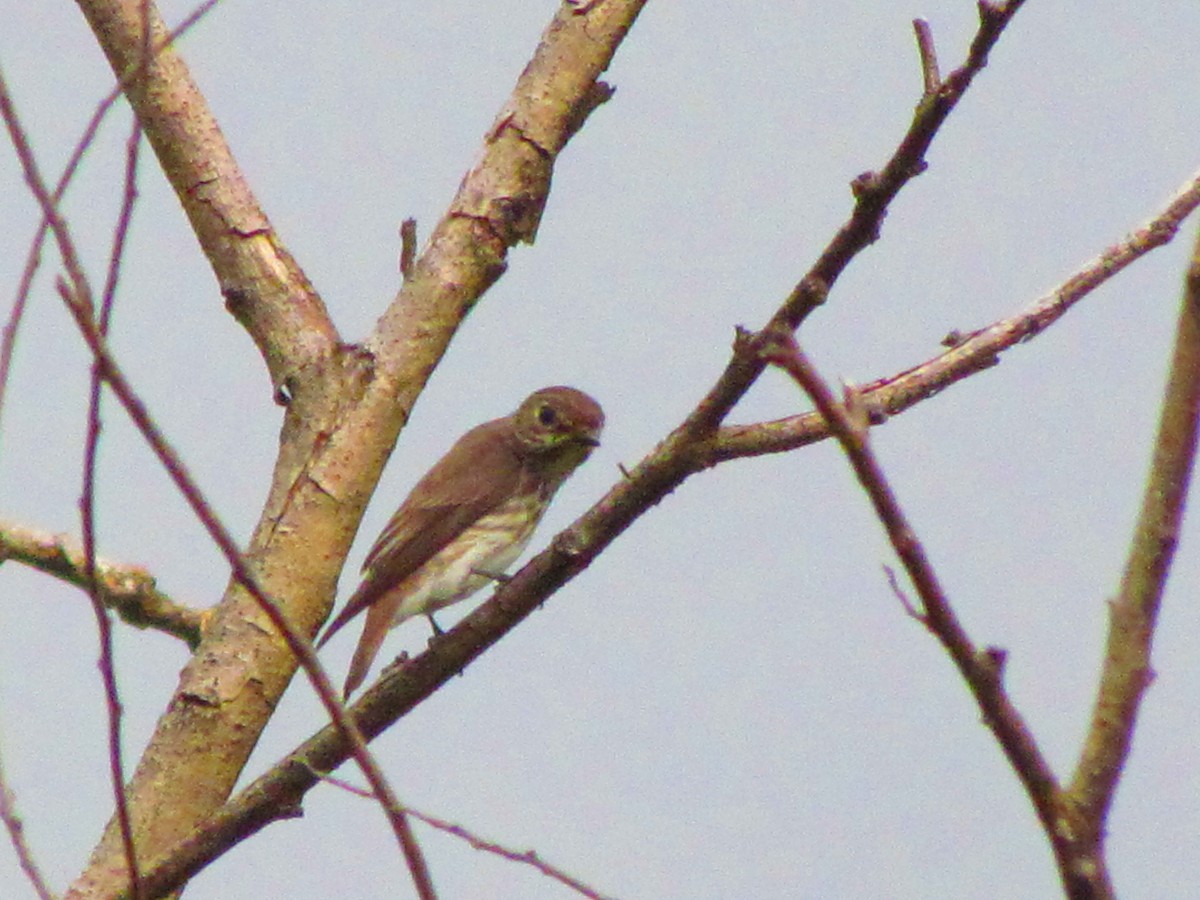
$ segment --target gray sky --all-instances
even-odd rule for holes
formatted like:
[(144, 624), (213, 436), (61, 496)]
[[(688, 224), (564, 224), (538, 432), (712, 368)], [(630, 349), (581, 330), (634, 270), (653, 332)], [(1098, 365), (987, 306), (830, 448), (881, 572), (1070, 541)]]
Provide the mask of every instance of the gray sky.
[[(893, 558), (839, 452), (827, 444), (785, 456), (728, 465), (695, 478), (634, 525), (597, 563), (476, 664), (373, 745), (399, 795), (411, 805), (553, 862), (605, 893), (624, 898), (835, 897), (972, 898), (1056, 896), (1058, 876), (1029, 804), (940, 646), (904, 615), (879, 569)], [(538, 548), (595, 500), (691, 409), (727, 361), (734, 324), (762, 324), (850, 211), (849, 180), (885, 162), (907, 125), (921, 85), (910, 19), (930, 20), (944, 71), (960, 63), (975, 22), (974, 0), (824, 4), (691, 5), (651, 2), (606, 77), (618, 90), (562, 156), (537, 245), (514, 252), (510, 270), (468, 320), (415, 411), (365, 521), (339, 591), (346, 598), (367, 547), (416, 477), (470, 425), (507, 412), (534, 387), (569, 382), (594, 394), (609, 414), (605, 445), (563, 490), (533, 543)], [(1200, 162), (1193, 117), (1200, 74), (1200, 8), (1171, 2), (1130, 5), (1030, 0), (929, 155), (930, 168), (894, 203), (880, 242), (862, 254), (800, 337), (827, 375), (867, 382), (935, 355), (941, 336), (1015, 313), (1151, 215)], [(1140, 498), (1192, 223), (1179, 238), (1097, 292), (1044, 336), (1005, 355), (1003, 363), (875, 430), (876, 447), (974, 639), (1009, 649), (1007, 684), (1059, 774), (1070, 772), (1089, 713), (1106, 617)], [(350, 341), (365, 335), (397, 289), (398, 222), (415, 215), (423, 236), (441, 213), (554, 9), (548, 2), (329, 5), (298, 0), (289, 4), (225, 3), (185, 40), (182, 49), (263, 205)], [(148, 155), (113, 339), (129, 375), (229, 526), (243, 540), (259, 516), (280, 418), (254, 346), (229, 316), (174, 198)], [(0, 566), (0, 748), (36, 857), (60, 889), (80, 868), (111, 811), (94, 621), (84, 595), (13, 565)], [(1155, 648), (1156, 673), (1110, 825), (1110, 865), (1122, 898), (1180, 897), (1193, 890), (1200, 798), (1198, 538), (1193, 520), (1184, 533)], [(76, 534), (87, 361), (54, 289), (49, 253), (23, 328), (0, 432), (0, 517)], [(324, 786), (307, 796), (304, 819), (274, 825), (196, 878), (188, 898), (395, 897), (412, 890), (388, 828), (367, 802)], [(218, 598), (229, 572), (114, 404), (109, 404), (102, 457), (100, 551), (145, 566), (179, 599), (202, 606)], [(74, 4), (3, 1), (0, 59), (45, 170), (56, 172), (112, 77)], [(186, 662), (177, 640), (118, 626), (117, 649), (131, 767)], [(419, 830), (443, 897), (560, 898), (571, 894), (533, 871)], [(98, 282), (116, 208), (127, 111), (103, 129), (65, 208)], [(0, 152), (0, 283), (10, 299), (36, 219), (11, 152)], [(323, 721), (309, 686), (298, 679), (246, 771), (257, 775)], [(747, 422), (808, 408), (791, 383), (770, 372), (732, 416)], [(6, 841), (0, 843), (0, 897), (31, 896)], [(383, 655), (424, 647), (423, 622), (394, 631)], [(340, 679), (354, 642), (347, 636), (322, 654)], [(162, 8), (176, 22), (191, 6), (173, 1)]]

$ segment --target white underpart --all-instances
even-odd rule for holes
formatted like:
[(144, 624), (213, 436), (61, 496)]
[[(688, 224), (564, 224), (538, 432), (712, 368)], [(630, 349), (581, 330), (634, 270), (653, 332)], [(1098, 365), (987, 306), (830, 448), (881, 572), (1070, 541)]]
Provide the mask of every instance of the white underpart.
[[(486, 516), (464, 532), (463, 538), (474, 532), (475, 545), (471, 551), (454, 560), (438, 578), (424, 580), (424, 584), (404, 598), (392, 620), (391, 628), (416, 615), (430, 613), (466, 598), (494, 580), (491, 576), (505, 573), (526, 547), (537, 525), (534, 521), (515, 541), (506, 529), (495, 529)], [(453, 546), (442, 550), (431, 559), (427, 566), (438, 567), (444, 554), (458, 552)]]

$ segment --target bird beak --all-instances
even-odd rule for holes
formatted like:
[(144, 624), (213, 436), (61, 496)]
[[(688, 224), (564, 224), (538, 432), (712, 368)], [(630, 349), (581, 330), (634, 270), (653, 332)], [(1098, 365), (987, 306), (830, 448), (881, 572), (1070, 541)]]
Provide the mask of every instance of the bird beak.
[(600, 446), (600, 442), (599, 438), (593, 435), (581, 435), (579, 438), (579, 442), (591, 447), (596, 447)]

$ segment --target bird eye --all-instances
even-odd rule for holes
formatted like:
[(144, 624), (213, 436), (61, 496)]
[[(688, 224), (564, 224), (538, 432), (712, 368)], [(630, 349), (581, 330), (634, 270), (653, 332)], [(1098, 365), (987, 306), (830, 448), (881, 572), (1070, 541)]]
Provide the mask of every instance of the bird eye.
[(545, 426), (552, 426), (557, 422), (558, 416), (554, 408), (548, 405), (542, 405), (537, 412), (537, 416), (540, 423)]

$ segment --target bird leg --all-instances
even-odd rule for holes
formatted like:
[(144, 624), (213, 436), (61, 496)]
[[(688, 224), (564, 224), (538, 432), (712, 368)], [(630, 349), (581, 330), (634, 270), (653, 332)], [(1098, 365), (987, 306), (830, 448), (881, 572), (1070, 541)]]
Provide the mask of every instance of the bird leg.
[(471, 571), (475, 574), (484, 577), (502, 584), (507, 583), (513, 577), (503, 572), (496, 572), (474, 566)]

